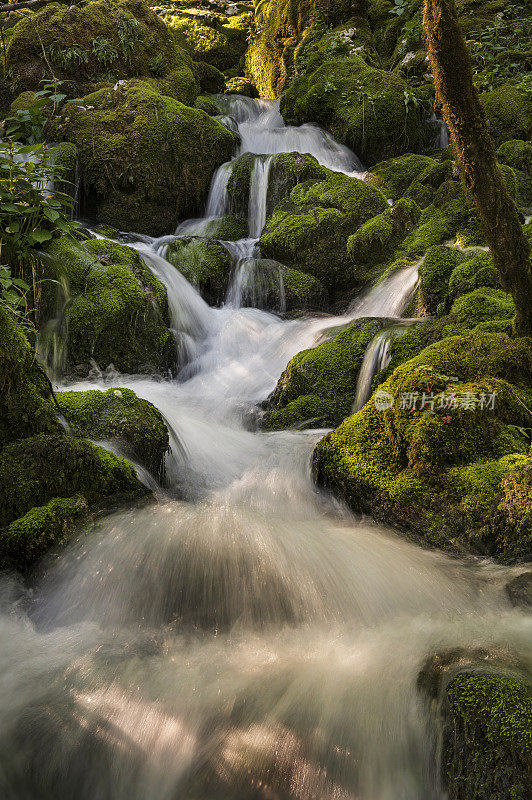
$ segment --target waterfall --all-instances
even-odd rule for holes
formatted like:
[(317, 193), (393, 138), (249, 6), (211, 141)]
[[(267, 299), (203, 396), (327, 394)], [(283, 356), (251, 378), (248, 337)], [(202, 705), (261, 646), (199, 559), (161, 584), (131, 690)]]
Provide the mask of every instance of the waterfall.
[[(312, 450), (325, 431), (253, 431), (254, 416), (292, 357), (364, 315), (392, 319), (404, 313), (418, 281), (417, 263), (391, 273), (361, 295), (343, 315), (285, 319), (261, 309), (242, 306), (282, 279), (282, 270), (253, 258), (260, 231), (269, 154), (295, 149), (316, 154), (319, 162), (348, 173), (358, 168), (356, 157), (314, 126), (283, 127), (276, 102), (229, 96), (216, 99), (221, 111), (237, 120), (244, 145), (259, 155), (253, 184), (256, 202), (251, 238), (221, 244), (232, 254), (233, 272), (225, 306), (212, 309), (164, 255), (168, 243), (201, 227), (209, 219), (228, 212), (226, 190), (231, 164), (216, 173), (204, 220), (184, 222), (175, 234), (157, 239), (135, 235), (133, 245), (167, 290), (172, 326), (179, 334), (186, 361), (175, 380), (107, 372), (57, 390), (129, 388), (158, 407), (168, 425), (171, 448), (166, 460), (167, 485), (149, 502), (82, 521), (78, 536), (25, 580), (3, 573), (0, 580), (0, 794), (8, 800), (175, 800), (179, 798), (242, 800), (335, 798), (342, 800), (445, 800), (437, 762), (439, 732), (417, 682), (428, 656), (440, 652), (508, 652), (517, 664), (530, 658), (531, 617), (510, 606), (503, 584), (516, 570), (454, 558), (422, 548), (378, 524), (360, 520), (328, 494), (316, 491), (311, 472)], [(372, 341), (364, 362), (360, 393), (387, 358), (385, 331)]]
[(371, 397), (373, 379), (388, 366), (391, 358), (391, 349), (394, 339), (405, 331), (406, 327), (394, 326), (385, 329), (376, 335), (367, 347), (361, 367), (358, 375), (356, 393), (352, 411), (354, 413), (362, 408)]
[(208, 218), (222, 216), (229, 213), (230, 209), (229, 197), (227, 191), (228, 182), (232, 172), (233, 166), (232, 162), (227, 162), (219, 167), (214, 176), (211, 185), (206, 208), (205, 216)]
[(253, 238), (259, 238), (266, 221), (268, 182), (272, 156), (265, 157), (257, 157), (254, 163), (250, 181), (249, 204), (248, 219), (249, 235)]

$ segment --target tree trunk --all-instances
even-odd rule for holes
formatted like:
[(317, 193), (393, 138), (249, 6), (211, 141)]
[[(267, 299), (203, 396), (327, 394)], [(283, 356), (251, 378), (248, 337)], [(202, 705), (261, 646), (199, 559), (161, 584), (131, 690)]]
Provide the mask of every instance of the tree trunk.
[(521, 226), (517, 208), (509, 194), (496, 160), (494, 144), (489, 134), (486, 116), (473, 83), (473, 70), (467, 47), (462, 34), (453, 0), (424, 0), (423, 28), (434, 77), (437, 98), (442, 106), (444, 119), (449, 128), (455, 154), (461, 169), (463, 179), (478, 209), (485, 235), (505, 289), (512, 294), (516, 308), (515, 328), (518, 334), (532, 335), (532, 266), (530, 258), (530, 246)]

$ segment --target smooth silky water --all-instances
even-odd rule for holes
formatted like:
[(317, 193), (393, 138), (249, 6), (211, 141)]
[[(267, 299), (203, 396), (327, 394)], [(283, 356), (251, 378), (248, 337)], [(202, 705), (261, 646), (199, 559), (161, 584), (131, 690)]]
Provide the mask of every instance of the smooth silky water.
[[(8, 800), (259, 800), (444, 800), (438, 770), (438, 728), (426, 698), (417, 689), (418, 674), (431, 654), (450, 648), (487, 648), (530, 667), (531, 618), (510, 607), (503, 589), (511, 570), (429, 552), (382, 527), (353, 517), (344, 506), (313, 486), (310, 454), (324, 431), (254, 433), (256, 406), (270, 394), (291, 356), (323, 340), (333, 329), (361, 316), (400, 317), (416, 285), (416, 266), (394, 274), (362, 295), (342, 316), (286, 320), (261, 309), (241, 307), (239, 258), (250, 258), (254, 239), (234, 244), (235, 273), (225, 306), (211, 309), (178, 271), (164, 259), (164, 242), (139, 236), (134, 246), (167, 288), (172, 324), (181, 342), (182, 367), (175, 382), (128, 375), (58, 387), (82, 389), (127, 386), (159, 407), (168, 424), (172, 447), (166, 463), (167, 489), (155, 487), (155, 499), (85, 524), (67, 549), (47, 560), (28, 589), (17, 577), (5, 576), (0, 580), (0, 795)], [(275, 103), (225, 97), (223, 111), (237, 122), (246, 148), (260, 153), (309, 148), (324, 164), (354, 173), (356, 159), (315, 127), (283, 128)], [(224, 167), (214, 178), (207, 218), (226, 212)], [(268, 171), (257, 169), (256, 207), (262, 210)]]

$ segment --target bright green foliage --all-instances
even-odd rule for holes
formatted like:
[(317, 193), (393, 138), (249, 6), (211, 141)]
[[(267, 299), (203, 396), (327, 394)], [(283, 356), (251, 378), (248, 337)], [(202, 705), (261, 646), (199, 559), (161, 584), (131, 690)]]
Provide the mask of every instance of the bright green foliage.
[(59, 430), (58, 415), (52, 399), (50, 386), (38, 364), (28, 342), (14, 316), (0, 307), (0, 449), (8, 443), (16, 439), (40, 433), (53, 433)]
[(162, 476), (164, 472), (164, 458), (169, 446), (168, 431), (160, 412), (148, 401), (138, 398), (132, 390), (124, 388), (113, 388), (103, 392), (98, 390), (62, 392), (57, 395), (58, 403), (73, 432), (79, 436), (87, 436), (93, 439), (119, 441), (131, 454), (132, 458), (140, 463), (157, 476)]
[(530, 764), (532, 757), (532, 694), (530, 685), (523, 680), (503, 675), (473, 673), (461, 673), (452, 680), (445, 692), (448, 700), (447, 719), (444, 743), (443, 775), (451, 800), (484, 800), (488, 798), (495, 800), (528, 800), (530, 784)]
[[(418, 534), (431, 544), (455, 551), (463, 547), (508, 561), (528, 557), (532, 544), (531, 512), (532, 484), (529, 479), (528, 437), (529, 413), (526, 408), (532, 376), (532, 343), (526, 339), (512, 340), (503, 334), (479, 334), (450, 337), (431, 345), (397, 368), (379, 388), (392, 395), (395, 404), (387, 411), (378, 411), (372, 400), (319, 443), (315, 453), (315, 461), (320, 481), (334, 488), (357, 510), (369, 511), (378, 517), (384, 513), (387, 521)], [(477, 401), (473, 405), (462, 402), (467, 397), (488, 398), (494, 391), (496, 395), (493, 410)], [(465, 475), (491, 476), (473, 489), (465, 480)], [(458, 396), (456, 407), (440, 400), (441, 394)], [(401, 399), (417, 395), (416, 410)], [(421, 409), (423, 393), (430, 401)], [(518, 529), (522, 536), (511, 535)]]
[(98, 220), (124, 230), (135, 230), (153, 235), (165, 233), (174, 229), (179, 218), (197, 214), (205, 198), (214, 170), (231, 156), (235, 142), (234, 135), (199, 109), (190, 108), (169, 97), (162, 95), (143, 81), (131, 81), (124, 85), (98, 91), (79, 102), (66, 104), (61, 121), (54, 126), (54, 136), (76, 143), (79, 153), (79, 168), (87, 191), (93, 196), (98, 208)]
[(192, 5), (187, 9), (173, 9), (173, 13), (163, 17), (172, 31), (179, 46), (188, 52), (195, 61), (201, 61), (225, 71), (238, 69), (242, 62), (246, 46), (246, 29), (248, 21), (248, 11), (229, 17), (222, 13), (215, 14), (211, 11), (207, 20), (202, 19), (202, 12)]
[[(178, 99), (191, 102), (198, 93), (191, 67), (191, 60), (177, 45), (171, 33), (157, 15), (141, 0), (113, 0), (108, 3), (98, 0), (81, 6), (51, 4), (22, 20), (15, 27), (7, 49), (7, 69), (12, 78), (14, 91), (39, 88), (40, 79), (65, 78), (65, 88), (76, 96), (103, 79), (112, 81), (137, 76), (147, 77), (163, 70), (167, 74), (180, 70), (184, 82), (185, 94)], [(53, 68), (54, 75), (50, 75), (49, 65)]]
[(328, 61), (311, 74), (297, 78), (282, 97), (281, 111), (288, 120), (300, 123), (312, 120), (321, 124), (348, 146), (366, 162), (374, 162), (397, 155), (410, 145), (419, 146), (423, 137), (423, 131), (420, 114), (415, 102), (409, 103), (406, 83), (396, 74), (369, 67), (359, 56), (352, 56), (348, 59)]
[(275, 391), (268, 401), (268, 411), (264, 421), (267, 429), (277, 429), (296, 424), (309, 427), (327, 427), (339, 424), (351, 411), (356, 392), (358, 374), (367, 346), (384, 325), (381, 320), (363, 319), (356, 321), (329, 341), (322, 343), (318, 347), (300, 352), (290, 362), (280, 378)]

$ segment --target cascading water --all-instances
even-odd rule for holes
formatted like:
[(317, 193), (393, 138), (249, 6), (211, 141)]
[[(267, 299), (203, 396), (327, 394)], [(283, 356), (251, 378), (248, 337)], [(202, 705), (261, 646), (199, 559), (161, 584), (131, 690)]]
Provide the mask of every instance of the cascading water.
[[(167, 288), (173, 326), (190, 339), (189, 360), (174, 382), (140, 376), (117, 376), (60, 388), (130, 387), (159, 407), (170, 427), (172, 450), (166, 461), (170, 496), (160, 491), (154, 502), (116, 512), (83, 529), (79, 539), (45, 565), (30, 591), (13, 576), (0, 579), (0, 795), (8, 800), (177, 800), (254, 800), (272, 798), (291, 800), (445, 800), (437, 768), (437, 732), (416, 681), (429, 654), (450, 648), (492, 648), (517, 653), (521, 663), (530, 662), (531, 619), (510, 606), (504, 590), (508, 570), (455, 560), (424, 550), (380, 526), (358, 520), (328, 495), (317, 492), (311, 479), (310, 454), (323, 431), (254, 433), (247, 424), (256, 404), (268, 396), (289, 359), (334, 328), (361, 316), (397, 317), (402, 313), (417, 282), (416, 265), (391, 275), (356, 301), (343, 317), (284, 320), (263, 310), (231, 304), (211, 309), (181, 274), (157, 252), (163, 241), (140, 237), (134, 246)], [(261, 101), (228, 100), (231, 115), (251, 123), (275, 108)]]

